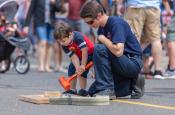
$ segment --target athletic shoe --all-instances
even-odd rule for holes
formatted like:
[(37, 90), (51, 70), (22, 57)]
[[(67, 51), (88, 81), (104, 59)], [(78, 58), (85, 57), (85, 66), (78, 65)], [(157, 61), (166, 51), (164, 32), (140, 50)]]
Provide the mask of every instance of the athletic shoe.
[(165, 73), (163, 74), (166, 79), (175, 79), (175, 69), (173, 70), (167, 69)]
[(79, 96), (88, 96), (88, 92), (86, 90), (82, 89), (80, 89), (78, 93)]
[(154, 79), (158, 79), (161, 80), (166, 78), (164, 77), (163, 76), (163, 75), (161, 71), (156, 70), (154, 74), (154, 78), (153, 76)]
[(137, 79), (136, 83), (137, 84), (133, 85), (132, 89), (133, 88), (131, 96), (131, 99), (137, 99), (141, 98), (144, 94), (145, 90), (145, 76), (143, 75), (139, 75)]
[(64, 92), (61, 94), (70, 95), (68, 94), (73, 95), (77, 95), (77, 90), (75, 89), (71, 89), (69, 90)]
[(107, 90), (100, 91), (93, 95), (94, 96), (109, 96), (109, 99), (112, 100), (116, 99), (115, 92), (114, 90), (106, 89)]

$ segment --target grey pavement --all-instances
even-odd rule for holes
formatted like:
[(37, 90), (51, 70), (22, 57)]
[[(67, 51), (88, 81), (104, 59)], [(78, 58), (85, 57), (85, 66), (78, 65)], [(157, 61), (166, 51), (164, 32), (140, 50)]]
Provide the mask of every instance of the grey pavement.
[[(19, 99), (19, 95), (27, 94), (31, 95), (32, 94), (37, 94), (42, 93), (45, 91), (64, 91), (58, 82), (58, 77), (62, 75), (66, 76), (65, 73), (58, 72), (48, 73), (42, 72), (38, 72), (36, 68), (36, 59), (30, 57), (32, 67), (28, 74), (20, 75), (15, 72), (12, 67), (8, 72), (4, 74), (0, 74), (0, 115), (129, 115), (174, 115), (175, 111), (175, 80), (146, 80), (146, 92), (142, 99), (138, 99), (132, 100), (127, 97), (114, 100), (110, 102), (110, 105), (102, 106), (85, 106), (63, 105), (54, 105), (44, 104), (38, 105), (21, 101)], [(163, 59), (161, 64), (164, 69), (167, 64), (167, 59), (163, 54)], [(69, 61), (66, 56), (64, 59), (64, 64), (67, 65)], [(88, 87), (93, 81), (94, 79), (88, 78)]]

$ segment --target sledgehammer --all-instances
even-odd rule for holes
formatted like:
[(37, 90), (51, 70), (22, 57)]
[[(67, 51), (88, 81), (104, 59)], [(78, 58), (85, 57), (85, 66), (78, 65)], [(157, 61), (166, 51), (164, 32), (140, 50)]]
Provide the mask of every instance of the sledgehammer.
[[(66, 91), (69, 90), (70, 90), (70, 85), (71, 81), (77, 78), (78, 76), (79, 75), (81, 76), (82, 72), (81, 74), (76, 74), (78, 73), (75, 74), (67, 78), (63, 76), (59, 77), (59, 79), (58, 79), (61, 85)], [(85, 71), (89, 69), (93, 66), (93, 62), (91, 61), (86, 65), (85, 70)]]

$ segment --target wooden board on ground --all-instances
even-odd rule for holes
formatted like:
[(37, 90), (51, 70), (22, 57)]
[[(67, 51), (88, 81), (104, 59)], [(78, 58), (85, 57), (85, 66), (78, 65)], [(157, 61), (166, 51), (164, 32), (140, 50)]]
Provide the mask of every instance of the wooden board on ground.
[(73, 95), (63, 95), (59, 92), (58, 91), (56, 92), (51, 91), (49, 92), (44, 92), (43, 94), (31, 95), (20, 95), (19, 99), (22, 101), (28, 102), (36, 104), (46, 104), (63, 105), (79, 105), (84, 106), (101, 105), (109, 105), (110, 101), (109, 100), (109, 96), (105, 96), (89, 97), (84, 97)]
[(70, 95), (62, 95), (64, 96), (57, 97), (53, 97), (49, 98), (49, 102), (50, 104), (61, 105), (75, 105), (86, 106), (101, 105), (109, 105), (110, 103), (109, 96), (105, 96), (89, 97), (85, 97)]
[(42, 93), (44, 94), (30, 95), (20, 95), (19, 99), (23, 101), (32, 103), (37, 104), (49, 104), (49, 98), (52, 97), (57, 97), (61, 96), (61, 93), (57, 91), (50, 91), (46, 92)]

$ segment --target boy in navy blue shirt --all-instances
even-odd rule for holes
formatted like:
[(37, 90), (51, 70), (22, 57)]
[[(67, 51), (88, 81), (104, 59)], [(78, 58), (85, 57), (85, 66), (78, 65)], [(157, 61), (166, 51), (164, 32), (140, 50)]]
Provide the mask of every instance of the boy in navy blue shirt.
[[(85, 65), (91, 61), (92, 61), (92, 59), (94, 48), (94, 44), (90, 41), (88, 37), (81, 33), (77, 31), (72, 31), (71, 27), (66, 23), (61, 21), (60, 21), (56, 23), (54, 31), (54, 36), (57, 42), (58, 41), (60, 43), (65, 53), (70, 57), (71, 61), (68, 71), (68, 76), (71, 76), (76, 73), (80, 73), (84, 72), (82, 75), (82, 77), (79, 77), (80, 91), (79, 89), (78, 95), (83, 96), (87, 96), (88, 94), (88, 92), (84, 89), (86, 89), (87, 79), (88, 69), (86, 72), (85, 69)], [(71, 83), (71, 89), (63, 93), (76, 94), (77, 94), (76, 87), (76, 80), (73, 80)]]
[(99, 28), (98, 31), (98, 38), (99, 43), (95, 45), (93, 58), (95, 73), (95, 81), (91, 86), (89, 89), (89, 92), (91, 96), (96, 95), (108, 95), (112, 100), (115, 96), (117, 97), (121, 97), (131, 95), (131, 99), (136, 99), (142, 97), (144, 93), (144, 78), (141, 76), (139, 76), (142, 66), (141, 52), (141, 48), (138, 41), (131, 30), (130, 27), (127, 22), (126, 22), (121, 18), (114, 16), (108, 16), (104, 13), (103, 9), (98, 2), (94, 1), (89, 1), (91, 2), (88, 2), (82, 7), (80, 15), (84, 20), (87, 24), (94, 28)]

